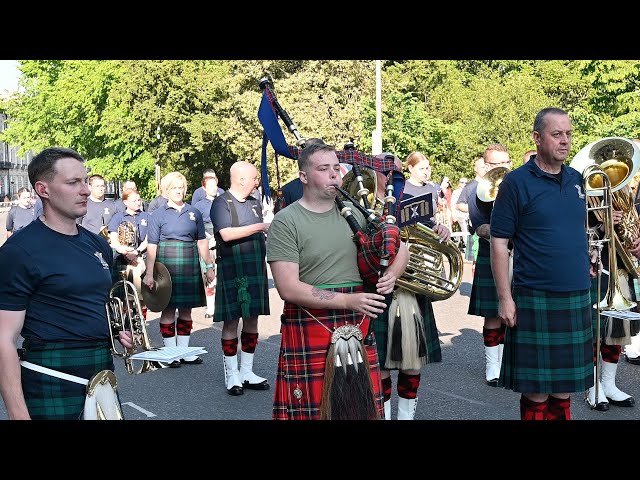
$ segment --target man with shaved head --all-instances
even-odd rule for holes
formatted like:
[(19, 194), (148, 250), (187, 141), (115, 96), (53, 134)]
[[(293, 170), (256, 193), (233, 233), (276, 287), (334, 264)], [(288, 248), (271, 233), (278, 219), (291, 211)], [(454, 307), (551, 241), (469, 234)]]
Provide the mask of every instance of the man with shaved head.
[[(230, 188), (213, 201), (210, 215), (216, 237), (217, 275), (214, 321), (223, 321), (222, 344), (226, 388), (230, 395), (242, 395), (245, 389), (269, 390), (268, 381), (252, 372), (255, 349), (258, 341), (258, 316), (270, 314), (266, 262), (266, 245), (265, 236), (270, 224), (263, 221), (261, 200), (252, 196), (258, 177), (258, 171), (254, 165), (245, 161), (238, 161), (230, 167)], [(240, 318), (242, 318), (241, 346), (242, 350), (239, 365), (237, 356), (238, 338), (237, 332)]]

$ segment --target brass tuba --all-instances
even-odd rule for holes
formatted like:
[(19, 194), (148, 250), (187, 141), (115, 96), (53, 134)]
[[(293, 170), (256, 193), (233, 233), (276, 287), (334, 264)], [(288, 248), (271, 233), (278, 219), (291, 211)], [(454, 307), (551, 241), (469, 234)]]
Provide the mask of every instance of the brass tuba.
[[(593, 165), (597, 165), (608, 177), (610, 183), (612, 210), (622, 211), (622, 221), (613, 227), (612, 238), (616, 252), (622, 261), (628, 274), (634, 278), (640, 278), (640, 265), (637, 259), (628, 253), (634, 239), (640, 237), (640, 218), (635, 207), (632, 191), (629, 184), (640, 168), (640, 148), (631, 140), (621, 137), (606, 137), (591, 143), (580, 150), (571, 161), (570, 166), (584, 175), (588, 168)], [(588, 194), (588, 200), (598, 220), (606, 223), (604, 214), (601, 209), (596, 208), (602, 196), (603, 182), (602, 175), (593, 174), (585, 187)]]
[[(452, 240), (441, 243), (437, 234), (429, 227), (420, 223), (400, 227), (401, 238), (406, 244), (409, 254), (409, 262), (403, 275), (396, 281), (397, 285), (417, 294), (422, 294), (434, 300), (443, 300), (452, 296), (458, 289), (462, 280), (463, 266), (463, 255)], [(362, 168), (363, 188), (368, 191), (369, 205), (376, 205), (377, 177), (375, 170), (367, 168)], [(360, 190), (354, 174), (351, 170), (343, 178), (342, 188), (354, 198), (361, 198), (358, 194)]]
[[(147, 361), (135, 361), (129, 357), (140, 351), (157, 350), (151, 344), (149, 338), (138, 292), (134, 284), (126, 279), (126, 272), (122, 272), (122, 279), (114, 283), (110, 290), (109, 297), (106, 308), (111, 340), (111, 350), (113, 355), (124, 359), (126, 369), (129, 374), (138, 374), (155, 370), (159, 367), (157, 362)], [(130, 350), (117, 348), (115, 339), (120, 331), (131, 331), (134, 347)]]

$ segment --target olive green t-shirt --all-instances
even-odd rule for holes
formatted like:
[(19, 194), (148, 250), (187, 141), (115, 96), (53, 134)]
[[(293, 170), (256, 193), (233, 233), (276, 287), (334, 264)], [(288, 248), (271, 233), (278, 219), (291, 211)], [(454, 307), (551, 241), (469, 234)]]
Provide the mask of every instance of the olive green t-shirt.
[[(340, 215), (337, 206), (326, 213), (314, 213), (301, 206), (299, 202), (294, 202), (276, 214), (269, 228), (267, 239), (267, 262), (285, 261), (299, 264), (299, 280), (312, 285), (353, 283), (362, 282), (357, 265), (357, 250), (353, 238), (353, 233), (346, 220)], [(364, 225), (364, 218), (360, 212), (353, 208), (352, 212), (360, 225)], [(349, 206), (353, 206), (349, 203), (345, 202)]]

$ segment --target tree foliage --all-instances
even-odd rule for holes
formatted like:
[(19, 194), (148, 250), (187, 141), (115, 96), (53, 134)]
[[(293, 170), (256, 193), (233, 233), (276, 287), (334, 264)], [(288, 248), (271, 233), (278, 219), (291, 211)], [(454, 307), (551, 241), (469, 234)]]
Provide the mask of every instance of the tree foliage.
[[(191, 193), (199, 184), (203, 169), (216, 168), (222, 186), (227, 188), (229, 167), (237, 160), (249, 160), (260, 169), (262, 130), (256, 115), (262, 94), (257, 84), (263, 76), (271, 77), (276, 95), (297, 126), (301, 137), (319, 137), (339, 148), (351, 139), (362, 151), (371, 151), (376, 118), (374, 60), (125, 60), (21, 60), (21, 91), (0, 106), (10, 117), (9, 126), (0, 138), (21, 149), (21, 154), (56, 145), (74, 148), (85, 156), (92, 171), (116, 180), (135, 179), (144, 197), (150, 198), (156, 194), (155, 166), (159, 165), (161, 176), (175, 169), (186, 175)], [(434, 180), (472, 176), (473, 162), (490, 143), (505, 143), (516, 166), (520, 164), (523, 153), (533, 147), (531, 133), (534, 116), (542, 108), (555, 105), (569, 111), (574, 125), (573, 153), (592, 140), (605, 136), (640, 137), (640, 61), (516, 60), (389, 60), (382, 62), (382, 115), (383, 149), (404, 159), (412, 150), (422, 151), (432, 160)], [(271, 188), (296, 176), (297, 163), (280, 157), (277, 170), (272, 148), (267, 159)], [(293, 145), (295, 137), (282, 126), (286, 140)]]

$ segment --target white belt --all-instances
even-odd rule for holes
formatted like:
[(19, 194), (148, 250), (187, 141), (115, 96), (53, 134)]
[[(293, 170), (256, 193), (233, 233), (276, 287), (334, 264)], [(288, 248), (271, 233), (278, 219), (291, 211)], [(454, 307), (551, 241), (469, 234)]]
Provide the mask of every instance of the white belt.
[(38, 365), (25, 361), (20, 361), (20, 365), (28, 369), (42, 373), (59, 378), (77, 383), (84, 385), (88, 385), (89, 381), (83, 378), (68, 374), (62, 372)]

